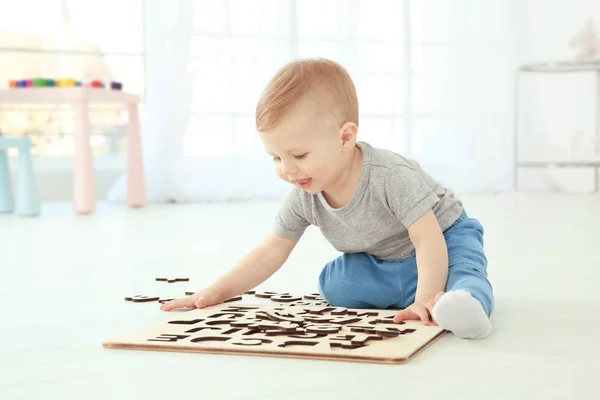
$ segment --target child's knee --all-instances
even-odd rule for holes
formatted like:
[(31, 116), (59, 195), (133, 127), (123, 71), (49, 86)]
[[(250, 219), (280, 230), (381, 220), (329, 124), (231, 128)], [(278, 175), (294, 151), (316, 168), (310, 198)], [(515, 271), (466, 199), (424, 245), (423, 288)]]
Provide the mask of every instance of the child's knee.
[(353, 307), (348, 304), (352, 301), (349, 294), (352, 291), (348, 284), (348, 280), (343, 275), (338, 273), (334, 262), (329, 262), (323, 269), (319, 277), (318, 284), (318, 289), (321, 296), (329, 305), (340, 307)]
[(327, 303), (333, 306), (352, 308), (387, 308), (399, 302), (402, 297), (401, 281), (399, 271), (399, 266), (393, 263), (381, 263), (364, 253), (354, 253), (342, 255), (325, 266), (320, 274), (318, 284), (320, 294)]

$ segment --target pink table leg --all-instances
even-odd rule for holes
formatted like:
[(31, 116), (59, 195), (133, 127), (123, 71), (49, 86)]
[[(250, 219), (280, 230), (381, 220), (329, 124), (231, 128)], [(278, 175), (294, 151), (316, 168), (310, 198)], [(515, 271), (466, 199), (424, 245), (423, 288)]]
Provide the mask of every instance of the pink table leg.
[(95, 184), (92, 163), (92, 155), (90, 139), (90, 129), (88, 109), (88, 103), (84, 101), (75, 104), (75, 110), (77, 123), (75, 133), (75, 159), (74, 178), (73, 199), (75, 211), (80, 214), (89, 214), (95, 212)]
[(138, 109), (138, 105), (131, 102), (128, 106), (129, 120), (127, 146), (127, 203), (132, 207), (142, 207), (146, 201), (146, 195), (142, 151), (139, 123)]

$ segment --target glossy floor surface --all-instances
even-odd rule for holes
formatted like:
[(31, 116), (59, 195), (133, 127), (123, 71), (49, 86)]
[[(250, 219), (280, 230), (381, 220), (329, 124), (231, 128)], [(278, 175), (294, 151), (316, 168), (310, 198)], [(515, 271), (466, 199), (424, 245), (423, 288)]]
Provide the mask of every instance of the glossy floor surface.
[[(124, 300), (124, 296), (139, 293), (173, 296), (204, 287), (240, 259), (270, 228), (278, 203), (268, 202), (192, 205), (152, 205), (137, 211), (118, 205), (101, 204), (93, 216), (75, 216), (69, 204), (45, 205), (39, 219), (0, 214), (0, 399), (190, 399), (414, 399), (507, 399), (594, 398), (597, 394), (600, 317), (600, 196), (509, 194), (464, 198), (468, 213), (484, 223), (490, 276), (497, 296), (492, 335), (484, 341), (467, 341), (448, 335), (404, 366), (241, 356), (114, 350), (102, 348), (103, 339), (169, 317), (154, 303), (133, 304)], [(309, 230), (284, 267), (259, 288), (300, 293), (314, 292), (321, 266), (337, 254), (315, 228)], [(157, 276), (188, 276), (191, 282), (169, 284), (154, 281)]]

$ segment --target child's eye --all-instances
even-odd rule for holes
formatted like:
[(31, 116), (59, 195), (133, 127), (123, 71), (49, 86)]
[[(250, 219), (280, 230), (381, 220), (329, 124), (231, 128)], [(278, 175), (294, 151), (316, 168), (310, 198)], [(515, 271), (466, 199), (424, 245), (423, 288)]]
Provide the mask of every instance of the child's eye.
[(280, 158), (278, 157), (273, 157), (273, 159), (275, 162), (280, 161)]
[(295, 155), (294, 157), (297, 159), (302, 159), (306, 157), (308, 153), (306, 153), (299, 155)]

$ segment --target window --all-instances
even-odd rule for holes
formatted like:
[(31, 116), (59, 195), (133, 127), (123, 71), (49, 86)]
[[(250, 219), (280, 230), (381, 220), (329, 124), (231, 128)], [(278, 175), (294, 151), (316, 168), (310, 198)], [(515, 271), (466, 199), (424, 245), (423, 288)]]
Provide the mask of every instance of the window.
[[(95, 80), (123, 82), (124, 90), (144, 95), (143, 11), (143, 0), (120, 1), (116, 0), (93, 1), (75, 0), (20, 0), (0, 3), (0, 88), (7, 88), (10, 80), (37, 78), (57, 79), (68, 78), (85, 82)], [(0, 132), (6, 136), (27, 136), (32, 139), (34, 155), (61, 157), (73, 155), (74, 117), (69, 105), (1, 105), (0, 110)], [(119, 156), (123, 154), (127, 114), (118, 108), (108, 106), (96, 107), (89, 112), (92, 126), (92, 150), (95, 155)]]
[(291, 59), (302, 57), (327, 57), (342, 63), (353, 76), (361, 103), (361, 140), (367, 140), (376, 145), (402, 151), (404, 144), (404, 117), (406, 110), (404, 91), (406, 84), (404, 22), (404, 1), (390, 0), (364, 0), (349, 2), (334, 0), (306, 0), (290, 1), (268, 0), (213, 0), (196, 2), (195, 31), (192, 46), (192, 64), (197, 78), (193, 97), (192, 116), (183, 140), (183, 154), (189, 156), (222, 154), (230, 155), (247, 153), (258, 146), (254, 123), (254, 107), (262, 89), (278, 68)]

